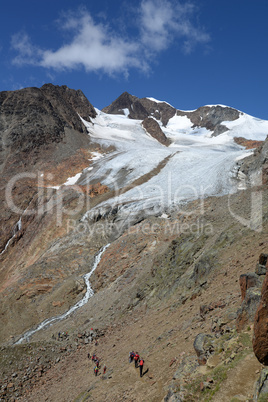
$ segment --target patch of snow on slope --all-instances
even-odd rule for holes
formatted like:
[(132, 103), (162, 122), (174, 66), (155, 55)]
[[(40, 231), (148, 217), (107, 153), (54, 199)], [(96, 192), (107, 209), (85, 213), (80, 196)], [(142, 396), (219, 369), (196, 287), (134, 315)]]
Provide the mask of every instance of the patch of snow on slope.
[(91, 152), (91, 159), (89, 160), (97, 160), (103, 157), (103, 154), (102, 154), (98, 152), (94, 151), (95, 152)]
[(208, 105), (204, 105), (204, 107), (215, 107), (219, 106), (223, 108), (231, 108), (229, 106), (220, 104), (206, 104)]
[(83, 173), (79, 173), (74, 176), (67, 179), (67, 181), (62, 185), (69, 186), (74, 185), (78, 180), (82, 174)]
[(247, 114), (242, 114), (239, 118), (233, 121), (224, 121), (221, 123), (231, 130), (227, 133), (233, 137), (243, 137), (247, 139), (256, 140), (264, 140), (268, 134), (268, 121), (259, 119), (254, 117)]
[(146, 97), (146, 99), (150, 100), (156, 103), (165, 103), (170, 106), (173, 107), (172, 105), (165, 101), (161, 101), (156, 99), (152, 97)]
[(242, 153), (244, 154), (238, 156), (235, 160), (238, 161), (243, 159), (254, 154), (254, 149), (250, 149), (246, 151), (244, 152), (246, 153)]
[(121, 110), (123, 111), (125, 116), (126, 116), (127, 118), (130, 113), (129, 109), (128, 108), (125, 108)]
[(186, 132), (184, 133), (191, 131), (191, 127), (193, 124), (190, 119), (186, 116), (179, 116), (175, 114), (169, 121), (166, 128), (167, 128), (167, 131), (175, 132), (177, 133), (182, 132)]

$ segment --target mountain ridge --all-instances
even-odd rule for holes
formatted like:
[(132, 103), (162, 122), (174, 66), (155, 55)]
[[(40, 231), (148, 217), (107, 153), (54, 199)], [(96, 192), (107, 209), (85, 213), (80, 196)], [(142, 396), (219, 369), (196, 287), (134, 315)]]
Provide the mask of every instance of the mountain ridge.
[(126, 92), (124, 92), (113, 102), (108, 106), (102, 109), (103, 112), (111, 114), (125, 114), (124, 110), (128, 109), (128, 117), (143, 120), (147, 117), (153, 117), (165, 126), (166, 126), (169, 120), (175, 115), (188, 117), (191, 121), (193, 127), (204, 127), (212, 131), (212, 135), (216, 136), (224, 132), (229, 131), (227, 127), (221, 123), (227, 120), (232, 121), (238, 119), (242, 113), (231, 107), (218, 105), (207, 106), (203, 106), (193, 111), (184, 111), (176, 109), (165, 101), (158, 101), (151, 98), (142, 98), (140, 99)]

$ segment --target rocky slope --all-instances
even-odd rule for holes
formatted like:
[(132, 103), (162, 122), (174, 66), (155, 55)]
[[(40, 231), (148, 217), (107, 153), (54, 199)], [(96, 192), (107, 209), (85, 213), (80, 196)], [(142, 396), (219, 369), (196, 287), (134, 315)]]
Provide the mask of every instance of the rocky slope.
[[(122, 399), (142, 401), (145, 395), (148, 400), (162, 401), (176, 397), (188, 401), (204, 400), (229, 401), (238, 396), (245, 399), (253, 395), (254, 383), (258, 378), (261, 367), (253, 353), (251, 344), (253, 319), (247, 320), (243, 329), (237, 332), (237, 317), (242, 302), (239, 281), (239, 276), (254, 271), (259, 255), (267, 249), (268, 210), (264, 209), (264, 224), (262, 232), (254, 232), (233, 220), (226, 208), (227, 198), (209, 198), (204, 202), (203, 230), (197, 231), (199, 216), (199, 206), (196, 202), (188, 205), (184, 211), (166, 219), (152, 219), (141, 223), (112, 243), (104, 254), (92, 280), (92, 285), (97, 294), (82, 309), (68, 319), (34, 335), (29, 346), (6, 346), (1, 350), (4, 357), (4, 395), (24, 395), (21, 400), (43, 400), (44, 394), (49, 401), (82, 400), (86, 398), (99, 401)], [(214, 347), (208, 353), (205, 346), (206, 361), (200, 359), (193, 345), (198, 334), (210, 335)], [(145, 375), (141, 380), (136, 370), (128, 362), (128, 353), (133, 348), (139, 351), (145, 359)], [(242, 192), (231, 197), (231, 206), (239, 211), (241, 207), (247, 216), (250, 212), (248, 201), (251, 192)], [(101, 359), (101, 364), (107, 366), (107, 376), (94, 377), (92, 364), (86, 356), (95, 352)], [(98, 345), (88, 339), (91, 327), (99, 334)], [(176, 230), (186, 224), (196, 230), (182, 233)], [(68, 332), (68, 338), (56, 339), (59, 332)], [(267, 207), (267, 190), (262, 194)], [(15, 351), (18, 357), (11, 365)], [(196, 214), (186, 215), (190, 210)], [(35, 296), (36, 304), (41, 302)]]
[(26, 88), (21, 90), (0, 93), (0, 170), (1, 174), (0, 183), (0, 198), (2, 206), (2, 211), (0, 243), (0, 250), (3, 250), (8, 241), (13, 235), (18, 217), (7, 204), (10, 194), (6, 198), (5, 193), (7, 187), (16, 199), (15, 203), (19, 210), (25, 210), (37, 192), (39, 185), (46, 185), (40, 178), (41, 173), (49, 178), (48, 185), (60, 183), (67, 179), (69, 173), (76, 173), (88, 166), (89, 150), (89, 138), (78, 114), (89, 120), (97, 115), (95, 110), (81, 91), (77, 91), (70, 89), (65, 86), (60, 87), (47, 84), (40, 88)]
[[(81, 220), (87, 210), (112, 197), (115, 193), (108, 186), (97, 182), (90, 185), (65, 186), (59, 191), (51, 186), (62, 184), (69, 177), (91, 167), (96, 152), (107, 154), (98, 164), (109, 163), (110, 150), (89, 137), (79, 115), (85, 120), (94, 119), (95, 111), (80, 91), (46, 85), (39, 89), (35, 88), (1, 94), (2, 182), (2, 200), (4, 204), (1, 225), (2, 247), (0, 276), (1, 358), (1, 399), (6, 400), (48, 401), (93, 400), (102, 401), (125, 400), (180, 401), (202, 400), (229, 401), (238, 396), (242, 400), (253, 394), (253, 386), (261, 367), (253, 353), (251, 341), (254, 316), (251, 302), (256, 295), (245, 281), (241, 298), (239, 277), (253, 271), (261, 253), (267, 253), (268, 209), (267, 181), (258, 182), (258, 188), (250, 180), (251, 172), (260, 171), (266, 178), (267, 141), (249, 158), (239, 163), (241, 172), (247, 177), (248, 186), (242, 191), (222, 197), (212, 197), (183, 204), (168, 214), (146, 216), (141, 214), (130, 227), (125, 227), (118, 218), (116, 207), (107, 214), (99, 214), (88, 224)], [(145, 121), (162, 120), (155, 128), (157, 140), (168, 146), (158, 127), (164, 126), (177, 111), (165, 102), (159, 103), (146, 98), (142, 100), (124, 93), (108, 112), (113, 113), (129, 108), (129, 117)], [(68, 317), (34, 334), (29, 344), (13, 345), (23, 333), (47, 318), (56, 316), (66, 311), (83, 297), (86, 291), (83, 275), (91, 270), (96, 252), (110, 242), (90, 280), (95, 295), (81, 308)], [(207, 110), (200, 108), (200, 119), (191, 117), (198, 125), (211, 111), (211, 123), (215, 127), (228, 118), (235, 118), (237, 113), (216, 107)], [(11, 178), (22, 171), (23, 166), (29, 173), (41, 172), (36, 176), (27, 176), (13, 184), (12, 199), (22, 212), (14, 214), (7, 201), (5, 190)], [(134, 348), (145, 358), (145, 374), (141, 379), (134, 367), (127, 362), (129, 351)], [(107, 374), (93, 377), (93, 366), (86, 356), (95, 352), (100, 355), (102, 367), (107, 364)], [(129, 188), (150, 180), (162, 166), (158, 166), (120, 189), (122, 194)], [(92, 327), (98, 340), (97, 345), (89, 333)], [(237, 382), (232, 382), (235, 373)]]

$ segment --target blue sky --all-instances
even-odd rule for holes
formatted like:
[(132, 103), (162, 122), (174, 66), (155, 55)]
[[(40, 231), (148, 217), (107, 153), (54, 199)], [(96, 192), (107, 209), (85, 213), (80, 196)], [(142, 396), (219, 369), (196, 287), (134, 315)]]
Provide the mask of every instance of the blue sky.
[(109, 104), (125, 91), (140, 97), (151, 97), (166, 101), (179, 109), (186, 110), (195, 109), (206, 104), (222, 104), (230, 106), (257, 117), (268, 120), (268, 44), (268, 0), (195, 0), (191, 1), (159, 0), (114, 1), (108, 0), (88, 1), (66, 0), (10, 0), (0, 5), (0, 91), (13, 90), (31, 86), (39, 87), (50, 82), (56, 85), (66, 85), (71, 88), (82, 90), (92, 104), (100, 109)]

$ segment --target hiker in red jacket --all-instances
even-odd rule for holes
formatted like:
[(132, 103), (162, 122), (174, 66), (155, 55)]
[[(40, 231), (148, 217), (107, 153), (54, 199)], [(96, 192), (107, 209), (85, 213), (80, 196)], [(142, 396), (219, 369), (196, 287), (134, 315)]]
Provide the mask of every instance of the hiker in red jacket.
[(144, 359), (141, 358), (139, 362), (140, 372), (140, 377), (142, 377), (143, 373)]
[(137, 351), (134, 357), (135, 365), (136, 369), (138, 366), (139, 359), (139, 355)]

